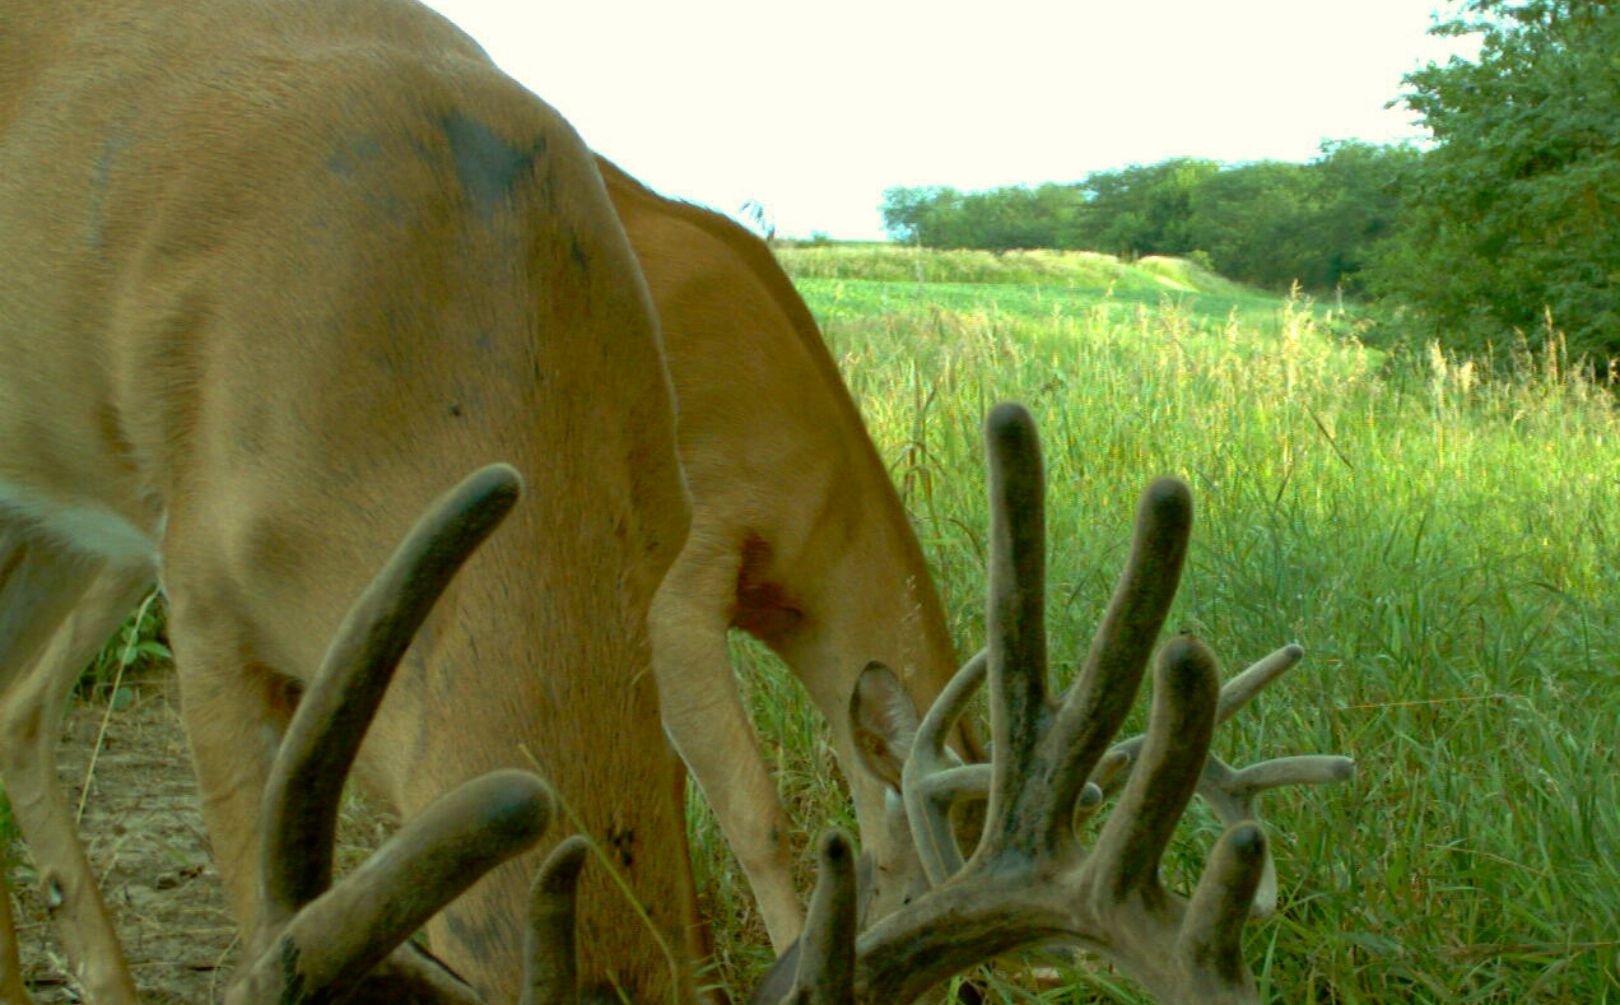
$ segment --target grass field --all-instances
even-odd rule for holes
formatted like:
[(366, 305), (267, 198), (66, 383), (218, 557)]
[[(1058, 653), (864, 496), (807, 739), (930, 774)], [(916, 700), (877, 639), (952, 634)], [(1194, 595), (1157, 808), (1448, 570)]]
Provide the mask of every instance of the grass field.
[[(1305, 645), (1307, 663), (1217, 736), (1217, 751), (1239, 763), (1290, 753), (1341, 752), (1358, 760), (1358, 778), (1348, 786), (1281, 790), (1265, 800), (1284, 893), (1279, 915), (1250, 929), (1247, 948), (1267, 1000), (1318, 1003), (1620, 1002), (1620, 572), (1620, 418), (1612, 391), (1583, 382), (1558, 356), (1505, 358), (1491, 374), (1433, 351), (1381, 354), (1340, 336), (1354, 325), (1340, 314), (1220, 285), (1157, 288), (1137, 275), (1090, 287), (1024, 274), (983, 282), (948, 254), (918, 256), (909, 279), (866, 249), (785, 250), (783, 259), (818, 318), (908, 506), (943, 591), (961, 652), (981, 645), (985, 510), (980, 420), (998, 399), (1027, 402), (1043, 430), (1049, 485), (1049, 625), (1053, 662), (1065, 676), (1082, 656), (1122, 561), (1137, 493), (1158, 473), (1177, 473), (1191, 484), (1198, 509), (1191, 554), (1172, 623), (1192, 627), (1236, 670), (1288, 640)], [(840, 813), (812, 713), (766, 656), (748, 648), (763, 734), (784, 739), (771, 753), (807, 827)], [(1068, 990), (1035, 992), (999, 982), (1005, 1001), (1146, 1001), (1118, 980), (1076, 969)], [(1169, 873), (1185, 888), (1219, 829), (1200, 807), (1184, 825)], [(729, 884), (717, 839), (698, 824), (710, 882)]]
[[(1290, 753), (1348, 753), (1360, 766), (1351, 785), (1273, 793), (1265, 803), (1284, 896), (1278, 916), (1250, 927), (1248, 951), (1266, 1000), (1295, 1003), (1620, 1003), (1620, 571), (1620, 416), (1612, 389), (1588, 384), (1558, 356), (1504, 355), (1492, 373), (1431, 350), (1378, 352), (1355, 343), (1353, 316), (1244, 290), (1176, 261), (1130, 267), (1102, 256), (923, 254), (905, 249), (786, 249), (782, 257), (819, 320), (909, 509), (944, 594), (960, 652), (982, 644), (986, 509), (979, 423), (996, 400), (1023, 400), (1041, 422), (1048, 470), (1050, 652), (1063, 680), (1083, 654), (1124, 555), (1136, 494), (1158, 473), (1177, 473), (1192, 485), (1198, 519), (1173, 623), (1195, 629), (1234, 671), (1289, 640), (1305, 645), (1307, 662), (1217, 735), (1217, 751), (1237, 764)], [(739, 658), (762, 672), (743, 675), (767, 749), (807, 844), (824, 823), (851, 823), (821, 727), (795, 684), (756, 647), (738, 643)], [(700, 879), (720, 950), (714, 980), (746, 988), (766, 961), (746, 888), (696, 797), (692, 811)], [(1066, 987), (1036, 991), (1012, 970), (991, 979), (993, 1001), (1145, 1002), (1124, 980), (1084, 967), (1062, 969)], [(1184, 890), (1218, 831), (1211, 816), (1195, 805), (1165, 869)]]

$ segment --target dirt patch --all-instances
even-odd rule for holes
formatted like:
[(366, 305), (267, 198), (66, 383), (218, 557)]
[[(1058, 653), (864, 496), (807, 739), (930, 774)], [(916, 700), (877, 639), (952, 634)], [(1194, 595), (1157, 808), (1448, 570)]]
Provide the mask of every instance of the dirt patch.
[[(212, 1005), (221, 1001), (237, 962), (237, 931), (210, 854), (179, 710), (178, 688), (172, 670), (163, 667), (123, 681), (131, 702), (115, 712), (104, 702), (75, 702), (69, 712), (58, 749), (58, 773), (73, 805), (79, 804), (89, 778), (89, 793), (78, 829), (130, 964), (143, 1005)], [(35, 880), (25, 844), (13, 847), (14, 866), (9, 876), (15, 900), (24, 978), (39, 1005), (64, 1005), (83, 1001), (82, 989), (74, 981)], [(340, 817), (335, 867), (340, 876), (382, 843), (397, 823), (391, 814), (376, 811), (350, 794)]]
[[(104, 701), (76, 702), (69, 711), (57, 750), (58, 773), (72, 805), (78, 805), (89, 777), (89, 793), (78, 828), (127, 955), (143, 1005), (215, 1005), (221, 1001), (238, 962), (236, 929), (225, 903), (219, 876), (211, 859), (179, 711), (178, 685), (166, 666), (123, 681), (132, 701), (114, 712)], [(717, 926), (717, 963), (708, 976), (734, 988), (752, 983), (767, 956), (762, 927), (731, 857), (710, 833), (709, 882), (698, 890), (701, 917), (731, 919)], [(46, 911), (25, 844), (14, 845), (9, 880), (15, 904), (24, 980), (39, 1005), (70, 1005), (84, 1001)], [(340, 820), (336, 866), (340, 875), (358, 863), (392, 831), (397, 821), (350, 796)]]
[[(102, 703), (75, 703), (68, 716), (58, 754), (59, 774), (74, 806), (79, 804), (87, 776), (91, 785), (79, 829), (128, 956), (144, 1003), (208, 1003), (220, 1000), (234, 961), (235, 927), (224, 903), (219, 877), (210, 859), (171, 674), (164, 672), (125, 682), (132, 703), (113, 713)], [(10, 878), (16, 899), (24, 979), (41, 1005), (82, 1001), (45, 910), (25, 846), (19, 845)]]

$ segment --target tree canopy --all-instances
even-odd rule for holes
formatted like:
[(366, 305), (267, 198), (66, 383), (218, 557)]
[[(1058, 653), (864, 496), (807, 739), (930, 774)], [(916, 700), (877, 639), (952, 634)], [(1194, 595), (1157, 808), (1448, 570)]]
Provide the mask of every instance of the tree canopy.
[(1620, 6), (1596, 0), (1471, 0), (1461, 17), (1435, 29), (1446, 34), (1481, 33), (1479, 60), (1432, 65), (1409, 76), (1406, 103), (1421, 115), (1437, 142), (1403, 178), (1398, 228), (1379, 250), (1367, 278), (1371, 291), (1411, 308), (1414, 324), (1452, 344), (1475, 348), (1525, 333), (1533, 339), (1549, 314), (1554, 327), (1567, 332), (1571, 350), (1606, 357), (1620, 355)]
[(1409, 148), (1346, 142), (1326, 144), (1319, 159), (1307, 165), (1267, 161), (1227, 166), (1208, 160), (1185, 158), (1092, 173), (1077, 183), (1003, 188), (967, 195), (951, 188), (894, 188), (887, 191), (882, 209), (886, 228), (894, 239), (931, 247), (1000, 250), (1040, 247), (1095, 250), (1126, 256), (1207, 254), (1210, 264), (1224, 275), (1250, 283), (1285, 289), (1296, 281), (1316, 290), (1354, 283), (1371, 243), (1391, 230), (1395, 206), (1394, 181), (1401, 167), (1418, 156)]
[(1229, 165), (1187, 157), (1093, 173), (1076, 182), (965, 193), (950, 188), (894, 188), (885, 195), (883, 219), (893, 238), (934, 247), (1001, 250), (1040, 247), (1095, 250), (1129, 257), (1157, 254), (1197, 257), (1229, 278), (1272, 288), (1343, 289), (1379, 299), (1400, 327), (1458, 348), (1477, 349), (1526, 337), (1534, 345), (1550, 330), (1563, 331), (1572, 351), (1602, 359), (1620, 356), (1620, 3), (1615, 0), (1466, 0), (1457, 17), (1434, 28), (1439, 35), (1480, 35), (1480, 56), (1430, 65), (1407, 76), (1404, 100), (1433, 135), (1427, 150), (1350, 141), (1328, 143), (1310, 164), (1263, 161)]

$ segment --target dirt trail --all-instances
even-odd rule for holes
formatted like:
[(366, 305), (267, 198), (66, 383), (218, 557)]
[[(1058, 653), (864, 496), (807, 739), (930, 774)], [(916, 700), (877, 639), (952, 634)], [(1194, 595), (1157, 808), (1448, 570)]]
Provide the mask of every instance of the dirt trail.
[[(69, 714), (59, 752), (59, 772), (74, 804), (78, 803), (104, 716), (107, 727), (94, 766), (80, 830), (134, 971), (143, 1003), (210, 1003), (218, 1001), (234, 960), (234, 926), (224, 903), (219, 878), (209, 858), (171, 672), (163, 671), (125, 682), (133, 703), (109, 715), (105, 703), (76, 703)], [(19, 844), (10, 878), (16, 898), (24, 977), (40, 1005), (81, 1001), (29, 867), (26, 848)]]
[[(77, 702), (70, 709), (57, 750), (59, 775), (73, 805), (79, 802), (88, 772), (92, 782), (79, 829), (133, 970), (142, 1005), (217, 1005), (237, 964), (235, 926), (225, 904), (219, 878), (210, 857), (179, 712), (178, 689), (171, 669), (163, 667), (123, 681), (132, 703), (111, 714), (105, 701)], [(67, 1005), (83, 1001), (47, 916), (25, 844), (14, 844), (10, 874), (25, 980), (38, 1005)], [(356, 865), (392, 831), (398, 821), (350, 795), (341, 814), (335, 865), (339, 875)], [(739, 968), (756, 969), (764, 930), (756, 920), (721, 932), (716, 979), (735, 983)], [(699, 910), (703, 917), (716, 916), (712, 888), (700, 890)], [(89, 765), (106, 721), (92, 772)]]

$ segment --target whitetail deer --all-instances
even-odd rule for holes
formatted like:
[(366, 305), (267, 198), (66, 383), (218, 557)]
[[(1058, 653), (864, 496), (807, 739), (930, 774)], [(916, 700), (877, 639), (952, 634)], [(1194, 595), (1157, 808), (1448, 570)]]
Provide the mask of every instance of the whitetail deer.
[[(720, 214), (658, 196), (608, 162), (598, 160), (608, 191), (639, 260), (658, 313), (678, 407), (679, 453), (693, 498), (692, 532), (655, 598), (650, 625), (663, 721), (676, 748), (702, 788), (755, 893), (773, 945), (780, 953), (798, 933), (802, 915), (792, 881), (789, 826), (737, 692), (727, 655), (727, 627), (741, 628), (768, 644), (793, 669), (831, 728), (833, 745), (852, 789), (863, 849), (870, 861), (866, 916), (879, 918), (899, 905), (917, 870), (908, 837), (893, 840), (884, 827), (884, 787), (859, 766), (846, 708), (854, 683), (867, 661), (894, 667), (913, 701), (928, 705), (950, 679), (957, 663), (939, 597), (902, 505), (807, 308), (764, 242)], [(956, 743), (969, 758), (983, 757), (972, 729), (962, 728)]]
[[(930, 703), (953, 672), (955, 659), (939, 600), (909, 522), (807, 309), (765, 244), (720, 214), (658, 196), (605, 160), (597, 159), (608, 193), (649, 285), (680, 410), (677, 445), (693, 498), (692, 531), (654, 602), (654, 663), (665, 727), (702, 786), (756, 893), (773, 944), (780, 952), (796, 937), (802, 917), (792, 881), (788, 824), (744, 714), (726, 658), (726, 628), (749, 630), (787, 658), (826, 717), (853, 793), (871, 880), (864, 904), (867, 918), (885, 915), (918, 883), (919, 867), (904, 831), (883, 828), (883, 788), (855, 762), (845, 706), (858, 671), (869, 660), (898, 668), (913, 702)], [(28, 833), (53, 835), (55, 850), (37, 852), (77, 906), (62, 917), (110, 933), (50, 768), (52, 729), (77, 669), (151, 582), (147, 564), (99, 576), (34, 671), (0, 702), (0, 752), (15, 790), (42, 793), (25, 812)], [(958, 744), (969, 758), (983, 756), (969, 729)]]
[[(1175, 591), (1190, 529), (1190, 499), (1181, 483), (1162, 479), (1143, 496), (1130, 558), (1080, 677), (1056, 704), (1045, 695), (1043, 484), (1033, 426), (1021, 408), (1000, 405), (990, 418), (992, 533), (987, 652), (968, 665), (922, 722), (902, 778), (920, 850), (930, 861), (935, 887), (857, 938), (853, 855), (846, 839), (831, 834), (821, 842), (821, 876), (797, 953), (782, 959), (750, 999), (759, 1005), (874, 1005), (912, 1000), (943, 979), (1005, 950), (1061, 937), (1095, 949), (1169, 1005), (1247, 1005), (1259, 1002), (1240, 941), (1265, 869), (1265, 834), (1254, 820), (1233, 824), (1223, 835), (1190, 901), (1163, 888), (1157, 865), (1180, 815), (1204, 774), (1210, 739), (1223, 706), (1212, 656), (1197, 640), (1179, 635), (1160, 649), (1149, 730), (1134, 748), (1137, 764), (1091, 848), (1079, 843), (1076, 825), (1097, 810), (1102, 791), (1093, 778), (1132, 702)], [(475, 474), (424, 520), (347, 619), (288, 733), (266, 794), (264, 885), (271, 908), (252, 945), (258, 955), (227, 1000), (237, 1005), (303, 1000), (399, 1001), (463, 1002), (458, 986), (368, 970), (476, 874), (534, 840), (550, 813), (545, 784), (518, 771), (465, 783), (410, 824), (367, 864), (332, 888), (329, 849), (341, 779), (400, 654), (445, 578), (511, 502), (512, 475), (499, 467)], [(575, 888), (586, 858), (583, 841), (562, 842), (536, 877), (521, 983), (523, 1005), (563, 1005), (580, 1001), (576, 963)], [(979, 788), (980, 766), (934, 770), (952, 721), (985, 676), (991, 684), (993, 741), (988, 827), (966, 863), (929, 836), (950, 836), (941, 808), (958, 792)], [(1313, 758), (1272, 761), (1271, 775), (1316, 782), (1347, 774)]]
[[(131, 1002), (134, 992), (63, 807), (52, 807), (50, 742), (69, 682), (43, 668), (82, 664), (145, 582), (161, 577), (209, 836), (238, 921), (256, 931), (274, 920), (258, 886), (260, 797), (295, 696), (312, 679), (339, 615), (426, 502), (480, 461), (508, 460), (532, 487), (496, 539), (468, 563), (421, 631), (358, 759), (355, 775), (409, 819), (443, 791), (491, 769), (537, 763), (617, 867), (646, 917), (597, 869), (582, 889), (583, 984), (651, 1002), (691, 995), (685, 964), (699, 952), (680, 793), (685, 777), (660, 728), (645, 619), (656, 586), (684, 543), (690, 515), (677, 462), (670, 390), (647, 290), (588, 150), (556, 113), (498, 71), (475, 44), (437, 15), (409, 1), (16, 0), (0, 5), (0, 686), (7, 697), (4, 778), (86, 988), (97, 1003)], [(513, 997), (532, 859), (496, 870), (428, 924), (433, 949), (481, 994)]]

